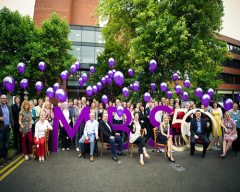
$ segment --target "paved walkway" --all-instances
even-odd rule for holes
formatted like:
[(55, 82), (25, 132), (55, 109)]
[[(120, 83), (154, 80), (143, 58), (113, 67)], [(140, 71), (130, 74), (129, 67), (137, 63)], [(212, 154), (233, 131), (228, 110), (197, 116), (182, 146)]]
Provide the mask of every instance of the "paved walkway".
[[(91, 163), (88, 158), (84, 159), (77, 158), (77, 152), (73, 150), (60, 152), (56, 154), (51, 153), (49, 159), (44, 163), (40, 163), (36, 160), (24, 161), (22, 156), (17, 157), (18, 159), (11, 167), (17, 166), (7, 176), (0, 181), (0, 192), (27, 192), (31, 191), (38, 192), (44, 192), (48, 191), (55, 192), (65, 192), (86, 191), (90, 192), (95, 191), (101, 191), (106, 192), (111, 191), (119, 191), (123, 192), (136, 191), (152, 191), (150, 192), (158, 191), (199, 192), (240, 192), (240, 157), (236, 157), (232, 152), (227, 158), (223, 160), (219, 158), (219, 151), (209, 151), (206, 158), (202, 160), (200, 152), (196, 152), (195, 157), (190, 157), (188, 152), (178, 152), (174, 153), (176, 164), (171, 163), (164, 158), (163, 154), (158, 153), (155, 157), (150, 149), (151, 160), (146, 160), (143, 167), (138, 164), (138, 157), (136, 153), (131, 157), (129, 156), (121, 157), (121, 163), (117, 163), (111, 160), (110, 152), (105, 152), (102, 157), (95, 158), (95, 162)], [(0, 179), (7, 171), (1, 171), (5, 168), (0, 168)], [(19, 162), (19, 166), (15, 165)]]

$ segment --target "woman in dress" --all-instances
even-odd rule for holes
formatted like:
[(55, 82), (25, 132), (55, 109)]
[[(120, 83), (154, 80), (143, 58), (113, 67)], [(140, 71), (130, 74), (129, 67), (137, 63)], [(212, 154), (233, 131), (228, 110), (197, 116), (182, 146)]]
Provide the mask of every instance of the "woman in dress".
[(48, 129), (52, 130), (53, 129), (51, 124), (49, 122), (45, 117), (46, 117), (46, 111), (42, 110), (40, 114), (40, 118), (39, 120), (36, 124), (35, 129), (35, 133), (34, 142), (36, 146), (36, 152), (39, 158), (39, 162), (44, 162), (45, 148), (45, 131)]
[[(22, 149), (26, 160), (28, 160), (29, 159), (29, 154), (32, 154), (32, 117), (32, 113), (30, 110), (30, 105), (28, 101), (26, 99), (22, 104), (20, 113), (19, 114), (19, 120), (20, 130)], [(31, 155), (30, 156), (32, 157)]]
[(218, 107), (217, 105), (219, 104), (215, 101), (213, 104), (213, 108), (211, 113), (213, 116), (217, 124), (217, 134), (216, 132), (217, 139), (215, 145), (219, 145), (217, 146), (221, 145), (219, 143), (219, 139), (222, 135), (222, 130), (221, 125), (222, 115), (223, 117), (222, 112), (223, 111), (219, 108)]
[[(144, 157), (148, 159), (150, 158), (150, 157), (146, 151), (145, 143), (145, 139), (141, 136), (141, 125), (139, 121), (139, 115), (136, 111), (134, 114), (134, 118), (130, 125), (129, 124), (130, 131), (130, 135), (129, 142), (132, 143), (137, 144), (138, 146), (138, 150), (140, 157), (139, 163), (143, 166), (144, 164), (143, 156)], [(145, 133), (146, 133), (146, 129), (144, 128)]]
[(172, 137), (172, 131), (170, 127), (169, 120), (168, 114), (167, 116), (166, 113), (163, 117), (163, 121), (160, 125), (158, 133), (158, 142), (163, 144), (167, 144), (167, 152), (168, 160), (172, 162), (176, 162), (175, 161), (172, 154), (172, 148), (173, 144)]
[(228, 151), (232, 146), (233, 141), (237, 139), (236, 123), (235, 122), (230, 116), (230, 114), (227, 110), (224, 115), (224, 119), (222, 121), (221, 126), (222, 126), (224, 130), (223, 147), (223, 153), (219, 156), (222, 158), (226, 157), (226, 155)]

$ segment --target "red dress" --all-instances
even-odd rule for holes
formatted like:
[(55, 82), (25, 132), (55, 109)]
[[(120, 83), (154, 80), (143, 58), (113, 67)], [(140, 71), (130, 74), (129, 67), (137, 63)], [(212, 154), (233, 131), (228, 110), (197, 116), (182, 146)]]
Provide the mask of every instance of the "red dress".
[[(172, 128), (174, 136), (175, 135), (181, 135), (181, 123), (174, 123), (173, 125), (172, 123)], [(177, 115), (177, 119), (183, 119), (183, 118), (185, 114), (184, 112), (178, 112)], [(174, 112), (173, 114), (175, 114), (175, 109)]]

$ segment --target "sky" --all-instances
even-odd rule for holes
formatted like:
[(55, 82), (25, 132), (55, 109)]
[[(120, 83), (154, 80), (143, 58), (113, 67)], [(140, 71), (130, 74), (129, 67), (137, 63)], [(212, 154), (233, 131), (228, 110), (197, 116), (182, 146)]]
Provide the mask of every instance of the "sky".
[[(225, 35), (238, 40), (240, 41), (240, 0), (224, 0), (224, 12), (225, 14), (223, 18), (223, 28), (220, 33), (220, 34)], [(0, 9), (5, 6), (12, 10), (17, 10), (23, 15), (28, 15), (31, 17), (33, 17), (34, 10), (35, 0), (0, 0)]]

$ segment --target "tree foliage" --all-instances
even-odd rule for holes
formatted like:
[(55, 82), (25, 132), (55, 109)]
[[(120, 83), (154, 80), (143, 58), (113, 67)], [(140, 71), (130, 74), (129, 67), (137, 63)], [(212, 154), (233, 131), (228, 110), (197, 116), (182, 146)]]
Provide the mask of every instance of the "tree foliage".
[[(106, 44), (104, 52), (98, 58), (97, 77), (100, 78), (102, 74), (106, 74), (109, 69), (106, 64), (109, 57), (114, 57), (117, 63), (115, 69), (122, 71), (127, 77), (127, 71), (130, 67), (134, 69), (136, 73), (135, 78), (126, 78), (124, 86), (128, 86), (137, 79), (141, 84), (140, 92), (134, 95), (138, 97), (151, 89), (149, 83), (154, 82), (158, 85), (163, 81), (168, 83), (172, 89), (175, 85), (171, 80), (171, 74), (175, 71), (179, 71), (183, 80), (185, 72), (187, 72), (192, 83), (192, 89), (198, 86), (205, 90), (209, 87), (216, 89), (221, 81), (217, 80), (222, 70), (221, 64), (227, 57), (227, 47), (225, 43), (215, 38), (221, 28), (223, 12), (223, 4), (222, 0), (197, 1), (193, 0), (186, 1), (182, 0), (101, 0), (98, 9), (98, 13), (101, 17), (109, 19), (107, 25), (103, 27), (102, 31)], [(154, 59), (158, 62), (157, 70), (152, 74), (148, 71), (149, 65), (149, 60)], [(155, 98), (163, 95), (162, 91), (155, 92)], [(118, 89), (118, 94), (120, 94), (120, 89)], [(194, 90), (188, 90), (190, 93)]]
[[(27, 90), (30, 94), (31, 98), (37, 94), (34, 86), (37, 81), (41, 81), (45, 83), (45, 87), (41, 94), (45, 95), (45, 90), (59, 80), (59, 76), (62, 71), (69, 68), (70, 65), (74, 62), (74, 58), (68, 53), (71, 48), (71, 43), (68, 39), (69, 27), (66, 21), (61, 19), (55, 12), (47, 19), (43, 22), (41, 27), (37, 28), (31, 18), (27, 16), (21, 16), (18, 11), (13, 12), (6, 8), (0, 9), (0, 68), (1, 66), (0, 80), (2, 81), (5, 76), (12, 76), (17, 83), (14, 94), (18, 93), (20, 89), (19, 82), (24, 78), (29, 79), (29, 87)], [(26, 70), (24, 74), (20, 75), (17, 70), (17, 65), (20, 61), (26, 64)], [(38, 63), (43, 60), (47, 65), (47, 70), (43, 73), (38, 68)], [(0, 88), (4, 91), (2, 87)]]

